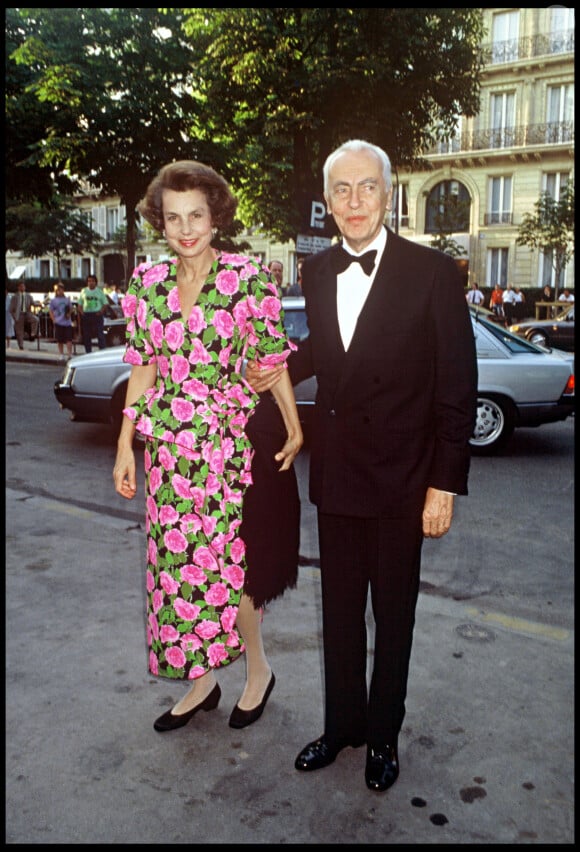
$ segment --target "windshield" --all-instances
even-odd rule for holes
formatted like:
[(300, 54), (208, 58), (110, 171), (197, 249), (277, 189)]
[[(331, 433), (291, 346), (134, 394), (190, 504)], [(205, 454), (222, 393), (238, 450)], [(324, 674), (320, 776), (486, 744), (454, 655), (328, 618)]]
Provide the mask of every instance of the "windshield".
[(542, 347), (536, 345), (508, 331), (502, 326), (496, 323), (487, 320), (480, 316), (476, 316), (476, 321), (482, 325), (489, 331), (505, 346), (513, 353), (519, 353), (523, 352), (544, 354), (546, 350)]

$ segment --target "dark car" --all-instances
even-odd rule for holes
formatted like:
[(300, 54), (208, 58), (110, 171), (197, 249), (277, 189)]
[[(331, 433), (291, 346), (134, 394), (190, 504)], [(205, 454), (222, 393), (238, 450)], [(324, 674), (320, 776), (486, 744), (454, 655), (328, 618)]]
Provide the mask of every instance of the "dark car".
[(549, 348), (554, 348), (574, 353), (575, 345), (574, 304), (570, 304), (564, 308), (553, 319), (535, 320), (530, 319), (513, 324), (509, 327), (510, 331), (523, 337), (533, 343)]

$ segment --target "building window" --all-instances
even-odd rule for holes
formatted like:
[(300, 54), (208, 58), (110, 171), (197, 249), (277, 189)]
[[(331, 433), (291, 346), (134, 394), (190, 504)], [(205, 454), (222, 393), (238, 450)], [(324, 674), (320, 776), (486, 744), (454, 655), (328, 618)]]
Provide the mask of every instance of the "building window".
[(72, 261), (69, 259), (62, 259), (60, 262), (60, 277), (63, 279), (70, 279), (72, 276)]
[(40, 277), (45, 278), (51, 277), (50, 262), (49, 260), (40, 260), (39, 271)]
[(409, 227), (408, 189), (408, 184), (398, 184), (393, 187), (392, 208), (388, 221), (389, 226), (396, 231), (401, 227)]
[(511, 11), (496, 14), (493, 16), (492, 37), (492, 63), (502, 63), (514, 61), (518, 58), (519, 20), (519, 11)]
[(449, 180), (440, 182), (431, 191), (427, 200), (425, 223), (425, 233), (448, 233), (465, 232), (469, 230), (470, 210), (471, 203), (469, 193), (465, 186), (457, 181)]
[(515, 93), (504, 92), (491, 95), (490, 109), (491, 115), (491, 123), (490, 148), (503, 148), (513, 146), (515, 139)]
[(81, 258), (81, 276), (84, 280), (91, 272), (91, 262), (90, 258)]
[(574, 48), (574, 37), (575, 15), (574, 9), (558, 6), (552, 6), (550, 12), (550, 33), (551, 53), (573, 52)]
[(437, 144), (436, 153), (441, 154), (447, 154), (456, 153), (462, 150), (463, 116), (460, 116), (453, 134), (449, 139), (439, 141)]
[(573, 137), (574, 107), (574, 85), (563, 84), (558, 86), (549, 86), (547, 92), (547, 114), (546, 118), (547, 124), (547, 131), (546, 143), (559, 143), (572, 141)]
[(114, 207), (112, 208), (107, 208), (106, 213), (106, 223), (107, 239), (112, 240), (119, 227), (119, 207)]
[(512, 176), (502, 176), (489, 179), (489, 188), (488, 211), (486, 218), (485, 225), (496, 224), (511, 224), (512, 220)]
[[(540, 287), (550, 286), (552, 288), (556, 288), (556, 272), (553, 260), (553, 250), (540, 253)], [(565, 285), (565, 275), (566, 269), (561, 269), (559, 279), (557, 286), (560, 291)]]
[(493, 287), (498, 283), (503, 287), (507, 286), (508, 277), (508, 257), (509, 249), (507, 248), (494, 248), (488, 249), (487, 258), (486, 283), (487, 287)]
[(557, 172), (555, 173), (544, 173), (542, 182), (544, 191), (548, 192), (554, 200), (558, 201), (569, 179), (569, 172)]
[(106, 239), (106, 209), (102, 206), (97, 206), (92, 208), (91, 213), (93, 230), (97, 233), (104, 239)]

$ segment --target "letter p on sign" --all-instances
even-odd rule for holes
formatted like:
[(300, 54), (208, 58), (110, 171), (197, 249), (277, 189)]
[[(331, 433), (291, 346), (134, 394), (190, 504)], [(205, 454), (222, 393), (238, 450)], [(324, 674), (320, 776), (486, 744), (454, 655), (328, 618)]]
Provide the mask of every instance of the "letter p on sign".
[(311, 211), (310, 228), (322, 229), (324, 228), (325, 206), (322, 202), (313, 201), (311, 207)]

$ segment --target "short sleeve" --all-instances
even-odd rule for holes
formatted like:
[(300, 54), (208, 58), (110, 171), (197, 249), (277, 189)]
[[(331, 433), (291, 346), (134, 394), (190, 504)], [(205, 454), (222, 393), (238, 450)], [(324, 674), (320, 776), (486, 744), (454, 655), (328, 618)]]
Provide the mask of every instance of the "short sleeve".
[(292, 351), (296, 350), (296, 346), (289, 338), (284, 327), (282, 302), (274, 279), (265, 267), (261, 267), (257, 274), (250, 279), (249, 293), (250, 317), (248, 340), (246, 355), (248, 359), (256, 360), (263, 367), (271, 367), (285, 362)]
[(147, 291), (143, 286), (138, 267), (134, 272), (121, 303), (123, 314), (127, 321), (126, 330), (126, 348), (123, 358), (123, 362), (134, 365), (144, 365), (157, 361), (156, 354), (151, 342), (148, 327), (149, 300)]

